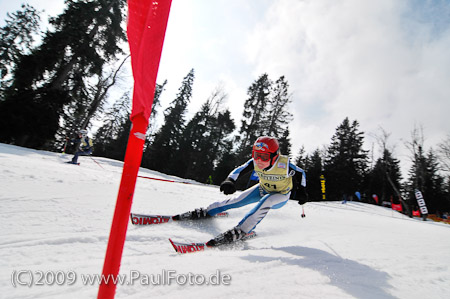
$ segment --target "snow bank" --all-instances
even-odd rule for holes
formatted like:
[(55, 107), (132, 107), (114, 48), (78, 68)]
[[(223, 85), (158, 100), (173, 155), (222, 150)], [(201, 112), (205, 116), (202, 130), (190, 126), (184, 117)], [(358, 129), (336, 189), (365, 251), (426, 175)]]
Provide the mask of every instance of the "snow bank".
[[(251, 206), (229, 211), (231, 217), (190, 223), (173, 223), (156, 226), (137, 227), (129, 225), (121, 269), (124, 281), (117, 289), (117, 298), (256, 298), (447, 298), (450, 294), (450, 225), (428, 221), (411, 219), (385, 208), (354, 202), (343, 204), (336, 202), (309, 203), (305, 205), (306, 218), (301, 218), (301, 208), (294, 202), (289, 202), (284, 208), (270, 212), (256, 229), (258, 237), (236, 246), (236, 250), (214, 250), (184, 255), (176, 254), (168, 241), (169, 237), (181, 241), (205, 241), (237, 224)], [(96, 298), (99, 283), (86, 281), (101, 272), (121, 174), (122, 162), (96, 157), (80, 157), (81, 166), (63, 164), (72, 156), (26, 149), (0, 143), (0, 292), (2, 298)], [(227, 198), (216, 187), (199, 184), (180, 184), (138, 178), (132, 211), (138, 213), (154, 213), (173, 214), (205, 206), (213, 201)], [(179, 179), (141, 168), (140, 175), (175, 180)]]

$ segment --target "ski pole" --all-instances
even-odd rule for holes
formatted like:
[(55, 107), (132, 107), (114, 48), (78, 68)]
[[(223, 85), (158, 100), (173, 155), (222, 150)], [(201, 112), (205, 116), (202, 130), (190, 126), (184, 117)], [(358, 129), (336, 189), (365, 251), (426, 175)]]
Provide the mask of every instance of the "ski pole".
[(63, 150), (62, 154), (65, 154), (66, 147), (68, 142), (68, 140), (66, 139)]
[(93, 161), (103, 169), (104, 169), (101, 165), (101, 164), (96, 161), (96, 160), (91, 157), (93, 156), (89, 156)]
[(157, 178), (142, 176), (139, 175), (136, 177), (141, 178), (160, 181), (167, 182), (176, 183), (189, 184), (193, 184), (189, 182), (178, 181), (165, 179)]
[(302, 212), (301, 217), (304, 218), (306, 217), (304, 210), (303, 204), (302, 206)]

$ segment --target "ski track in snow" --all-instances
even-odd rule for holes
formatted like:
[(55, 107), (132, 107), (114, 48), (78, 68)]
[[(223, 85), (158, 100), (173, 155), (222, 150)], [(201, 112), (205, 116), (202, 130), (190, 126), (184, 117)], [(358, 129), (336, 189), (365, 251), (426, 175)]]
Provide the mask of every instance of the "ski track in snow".
[[(208, 277), (219, 273), (231, 277), (230, 285), (195, 285), (175, 283), (147, 284), (138, 280), (131, 285), (118, 285), (116, 298), (251, 298), (448, 298), (450, 294), (450, 225), (409, 218), (385, 208), (356, 202), (314, 202), (305, 204), (306, 218), (301, 218), (301, 208), (294, 202), (289, 202), (284, 208), (269, 212), (267, 216), (257, 227), (258, 237), (236, 245), (234, 249), (215, 249), (197, 253), (181, 255), (175, 253), (167, 239), (191, 242), (204, 241), (236, 225), (253, 205), (230, 211), (230, 217), (194, 222), (182, 222), (140, 227), (129, 224), (120, 273), (128, 276), (133, 272), (156, 277), (170, 271), (182, 276), (190, 274)], [(0, 228), (0, 298), (96, 298), (99, 284), (83, 285), (81, 276), (101, 273), (122, 170), (122, 162), (98, 157), (80, 157), (81, 166), (65, 164), (72, 156), (0, 144)], [(171, 183), (138, 178), (131, 212), (143, 213), (174, 214), (206, 206), (213, 201), (228, 198), (215, 187), (196, 183), (188, 184)], [(12, 286), (12, 274), (20, 270), (62, 272), (75, 271), (78, 280), (73, 285)], [(141, 168), (139, 175), (174, 180), (181, 179)], [(26, 274), (21, 277), (26, 281)]]

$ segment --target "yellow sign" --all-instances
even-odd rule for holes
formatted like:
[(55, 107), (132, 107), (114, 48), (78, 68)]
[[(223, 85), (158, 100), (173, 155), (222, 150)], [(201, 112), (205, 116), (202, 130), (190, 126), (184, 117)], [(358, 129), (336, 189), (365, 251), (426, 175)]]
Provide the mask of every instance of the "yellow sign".
[(326, 194), (325, 179), (324, 175), (322, 175), (320, 176), (321, 186), (322, 196), (322, 200), (326, 200)]

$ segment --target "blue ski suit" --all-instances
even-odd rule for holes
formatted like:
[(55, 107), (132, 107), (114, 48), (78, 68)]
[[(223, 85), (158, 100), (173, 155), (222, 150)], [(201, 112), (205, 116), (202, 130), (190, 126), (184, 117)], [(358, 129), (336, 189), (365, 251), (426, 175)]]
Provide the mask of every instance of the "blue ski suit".
[(278, 209), (285, 205), (289, 199), (301, 201), (306, 197), (305, 186), (306, 188), (306, 178), (304, 170), (290, 162), (287, 156), (280, 155), (270, 168), (266, 170), (258, 169), (252, 158), (242, 165), (233, 170), (228, 176), (227, 180), (234, 182), (248, 172), (253, 171), (257, 176), (259, 183), (245, 190), (241, 193), (229, 199), (219, 202), (213, 203), (207, 207), (208, 214), (212, 216), (229, 209), (238, 208), (253, 203), (257, 203), (255, 207), (239, 222), (238, 226), (243, 232), (248, 233), (252, 231), (256, 226), (266, 215), (270, 209)]

